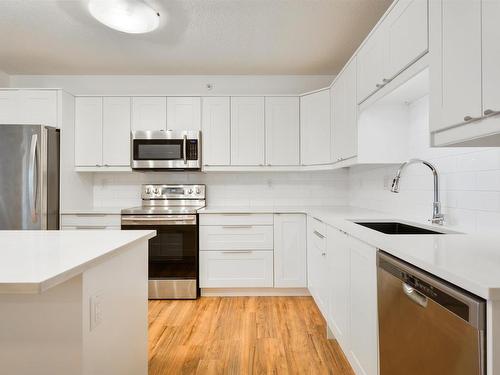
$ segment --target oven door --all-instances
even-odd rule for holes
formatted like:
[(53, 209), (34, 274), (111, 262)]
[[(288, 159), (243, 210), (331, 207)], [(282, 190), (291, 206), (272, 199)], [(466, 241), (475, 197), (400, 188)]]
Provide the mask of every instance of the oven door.
[(149, 240), (149, 299), (194, 299), (198, 297), (198, 232), (196, 215), (123, 215), (121, 228), (125, 230), (138, 230), (145, 229), (157, 231), (157, 236)]
[(199, 157), (199, 132), (181, 131), (182, 132), (170, 131), (137, 131), (132, 133), (132, 169), (199, 169), (201, 165)]

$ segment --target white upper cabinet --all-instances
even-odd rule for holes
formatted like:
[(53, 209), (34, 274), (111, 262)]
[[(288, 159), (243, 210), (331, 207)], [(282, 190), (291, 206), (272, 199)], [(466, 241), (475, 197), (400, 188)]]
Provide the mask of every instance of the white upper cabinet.
[(303, 288), (307, 286), (306, 273), (306, 216), (303, 214), (274, 214), (274, 286), (280, 288)]
[(199, 131), (201, 128), (201, 97), (167, 97), (167, 129), (172, 130), (190, 130)]
[(75, 100), (75, 166), (80, 167), (94, 167), (102, 165), (102, 146), (103, 142), (102, 133), (103, 109), (103, 101), (102, 97), (77, 97)]
[(500, 41), (500, 1), (490, 0), (485, 0), (482, 4), (482, 72), (483, 94), (483, 115), (487, 115), (490, 111), (499, 112), (500, 108)]
[(356, 93), (356, 57), (349, 63), (335, 82), (331, 89), (330, 95), (331, 97), (331, 104), (332, 138), (331, 142), (332, 146), (332, 161), (337, 162), (357, 156), (357, 137), (358, 133), (357, 120), (357, 113), (358, 107)]
[(330, 149), (331, 132), (330, 109), (330, 94), (329, 89), (325, 89), (312, 94), (302, 96), (300, 102), (300, 118), (301, 140), (301, 163), (304, 165), (311, 165), (326, 164), (330, 163), (331, 158)]
[(391, 79), (423, 55), (428, 51), (428, 0), (398, 0), (398, 2), (388, 15), (384, 22), (387, 41), (387, 53), (385, 70), (387, 79)]
[(265, 102), (265, 117), (266, 139), (266, 164), (272, 166), (300, 165), (300, 160), (299, 152), (300, 148), (300, 132), (299, 109), (299, 97), (266, 97)]
[(428, 52), (428, 0), (399, 0), (387, 15), (385, 19), (381, 22), (365, 42), (357, 54), (358, 60), (358, 103), (362, 102), (369, 96), (387, 84), (401, 72)]
[(230, 97), (204, 97), (202, 100), (202, 141), (203, 163), (206, 166), (226, 166), (230, 165), (230, 145), (231, 141), (230, 136), (231, 132), (230, 129), (231, 125), (230, 120)]
[(500, 73), (498, 67), (500, 63), (500, 50), (498, 46), (500, 31), (498, 20), (500, 16), (500, 2), (491, 0), (476, 1), (457, 0), (453, 1), (433, 1), (430, 6), (430, 32), (431, 52), (430, 87), (430, 128), (432, 135), (432, 145), (437, 146), (500, 146)]
[(231, 164), (239, 166), (249, 165), (254, 166), (263, 165), (265, 161), (264, 152), (265, 131), (264, 116), (264, 97), (231, 97)]
[(357, 73), (358, 78), (357, 83), (358, 102), (361, 102), (377, 90), (382, 87), (388, 78), (385, 77), (384, 62), (386, 51), (386, 41), (383, 26), (381, 24), (374, 34), (372, 34), (359, 51), (357, 55), (358, 64)]
[(167, 111), (166, 104), (166, 97), (132, 97), (132, 130), (165, 130), (167, 121), (166, 116)]
[(57, 90), (2, 90), (0, 93), (0, 124), (37, 124), (58, 127)]
[(103, 166), (130, 166), (130, 140), (131, 118), (131, 99), (128, 97), (105, 97), (103, 100), (103, 126), (102, 130), (103, 156)]

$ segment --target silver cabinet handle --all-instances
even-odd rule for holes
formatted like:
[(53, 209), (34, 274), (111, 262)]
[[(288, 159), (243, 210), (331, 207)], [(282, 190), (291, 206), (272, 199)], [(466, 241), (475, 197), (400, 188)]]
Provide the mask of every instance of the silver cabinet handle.
[(325, 237), (324, 235), (319, 232), (315, 230), (312, 232), (318, 237), (321, 239), (324, 239)]
[(75, 229), (78, 230), (92, 230), (105, 229), (108, 227), (106, 226), (76, 226)]
[(250, 250), (230, 250), (228, 251), (221, 251), (221, 253), (228, 254), (237, 254), (239, 253), (243, 254), (248, 253), (252, 253), (252, 251)]
[(420, 306), (424, 308), (427, 307), (428, 300), (426, 296), (422, 294), (409, 285), (403, 282), (402, 284), (402, 288), (405, 295), (411, 300)]
[(30, 209), (31, 215), (31, 219), (33, 223), (37, 222), (36, 206), (37, 204), (37, 182), (38, 176), (37, 157), (37, 144), (38, 136), (35, 134), (33, 134), (31, 140), (29, 161), (28, 178), (29, 200)]
[(254, 226), (250, 225), (230, 225), (226, 226), (222, 226), (223, 229), (250, 229)]
[(184, 135), (183, 138), (183, 158), (184, 164), (187, 164), (187, 135)]
[(500, 111), (496, 111), (491, 109), (487, 109), (483, 112), (484, 116), (492, 116), (500, 114)]
[(390, 79), (383, 78), (382, 82), (386, 84), (390, 82), (392, 80)]
[(381, 88), (385, 85), (382, 84), (376, 84), (376, 88)]
[(466, 122), (468, 122), (480, 120), (483, 118), (481, 117), (474, 117), (470, 116), (466, 116), (462, 119)]

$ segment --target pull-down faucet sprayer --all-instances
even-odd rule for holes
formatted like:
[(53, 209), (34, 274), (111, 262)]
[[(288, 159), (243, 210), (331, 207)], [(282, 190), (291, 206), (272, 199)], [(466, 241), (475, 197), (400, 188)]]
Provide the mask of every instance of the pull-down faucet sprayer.
[(435, 167), (430, 163), (426, 161), (419, 159), (411, 159), (401, 164), (393, 181), (391, 189), (391, 192), (395, 193), (399, 193), (399, 185), (402, 171), (409, 165), (417, 163), (421, 163), (425, 165), (430, 168), (433, 174), (434, 184), (434, 191), (433, 214), (432, 219), (428, 220), (435, 224), (443, 225), (444, 220), (444, 216), (441, 211), (441, 206), (439, 196), (439, 182), (438, 173)]

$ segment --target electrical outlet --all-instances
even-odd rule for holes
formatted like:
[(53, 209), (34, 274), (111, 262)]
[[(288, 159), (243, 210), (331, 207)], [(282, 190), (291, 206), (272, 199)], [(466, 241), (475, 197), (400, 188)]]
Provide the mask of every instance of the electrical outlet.
[(103, 316), (102, 311), (102, 296), (101, 294), (97, 294), (90, 297), (90, 331), (92, 331), (101, 324)]

